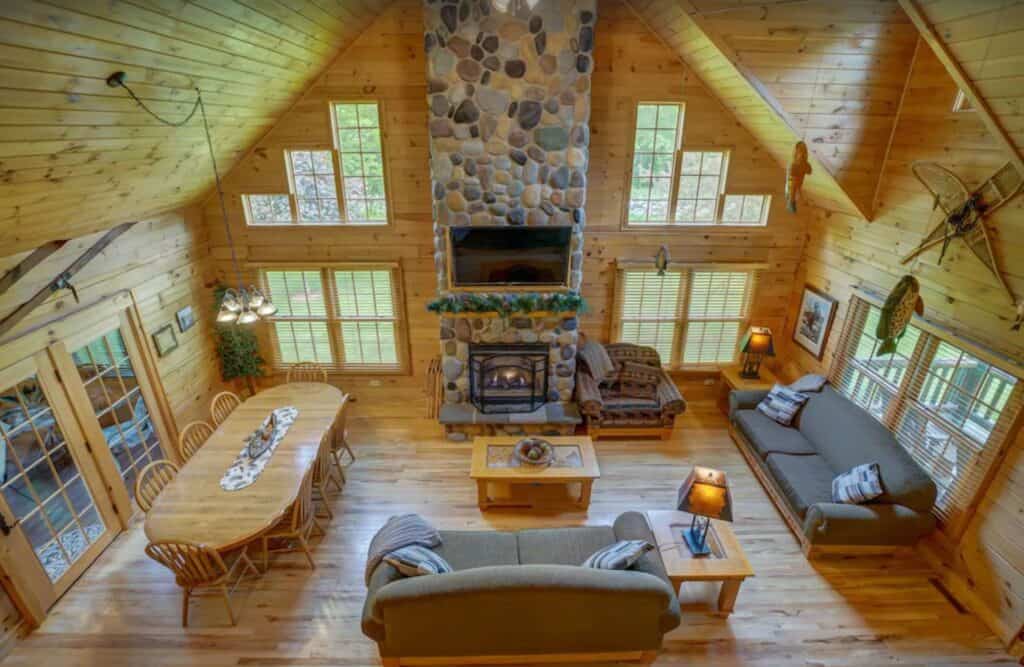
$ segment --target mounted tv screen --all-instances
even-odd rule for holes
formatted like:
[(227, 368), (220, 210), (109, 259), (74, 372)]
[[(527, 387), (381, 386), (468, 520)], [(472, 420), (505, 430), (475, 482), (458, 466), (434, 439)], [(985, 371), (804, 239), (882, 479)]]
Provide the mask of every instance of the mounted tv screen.
[(564, 287), (567, 283), (570, 254), (571, 227), (452, 227), (450, 231), (451, 265), (451, 287), (510, 286), (533, 286)]

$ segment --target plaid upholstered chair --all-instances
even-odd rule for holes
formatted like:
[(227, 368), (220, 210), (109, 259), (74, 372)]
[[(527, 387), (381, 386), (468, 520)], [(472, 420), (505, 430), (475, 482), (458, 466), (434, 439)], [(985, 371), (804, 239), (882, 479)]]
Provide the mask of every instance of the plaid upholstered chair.
[(578, 356), (576, 386), (577, 400), (586, 422), (589, 435), (596, 440), (600, 435), (613, 436), (646, 436), (657, 435), (664, 439), (670, 438), (676, 416), (686, 411), (686, 402), (676, 386), (662, 368), (660, 357), (654, 348), (626, 343), (602, 344), (588, 340), (581, 345)]

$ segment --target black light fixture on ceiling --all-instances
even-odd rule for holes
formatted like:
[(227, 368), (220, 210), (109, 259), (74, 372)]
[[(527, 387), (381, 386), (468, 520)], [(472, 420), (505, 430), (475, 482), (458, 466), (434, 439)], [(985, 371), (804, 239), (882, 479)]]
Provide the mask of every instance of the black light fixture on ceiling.
[(201, 116), (207, 145), (213, 169), (225, 232), (231, 255), (237, 288), (229, 288), (224, 292), (216, 320), (221, 323), (251, 324), (261, 319), (275, 314), (277, 309), (269, 298), (259, 289), (253, 285), (244, 286), (231, 231), (226, 206), (224, 193), (215, 157), (214, 148), (200, 89), (195, 87), (197, 98), (192, 109), (184, 119), (175, 122), (166, 120), (147, 107), (136, 95), (126, 83), (126, 73), (121, 70), (110, 75), (106, 81), (108, 86), (115, 88), (124, 88), (135, 102), (145, 111), (163, 125), (171, 127), (181, 127), (188, 123), (198, 110)]

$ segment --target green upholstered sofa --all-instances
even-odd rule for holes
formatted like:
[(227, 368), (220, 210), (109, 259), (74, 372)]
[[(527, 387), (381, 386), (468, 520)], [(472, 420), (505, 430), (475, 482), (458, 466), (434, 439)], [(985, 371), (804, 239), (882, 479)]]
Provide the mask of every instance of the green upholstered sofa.
[[(883, 425), (861, 408), (827, 385), (819, 392), (810, 392), (792, 427), (784, 427), (755, 409), (768, 391), (733, 391), (730, 395), (730, 430), (735, 441), (791, 528), (808, 556), (836, 553), (848, 554), (892, 552), (911, 546), (934, 529), (936, 520), (931, 512), (937, 491), (935, 483)], [(874, 501), (859, 505), (832, 503), (831, 484), (834, 477), (858, 465), (878, 462), (885, 493)]]
[(661, 644), (663, 634), (680, 625), (679, 603), (657, 550), (649, 551), (631, 571), (612, 571), (578, 567), (595, 550), (623, 539), (644, 539), (655, 544), (644, 515), (632, 511), (619, 516), (612, 525), (513, 531), (441, 531), (442, 545), (435, 549), (455, 569), (453, 573), (405, 578), (386, 562), (379, 565), (371, 575), (362, 618), (363, 633), (377, 642), (384, 665), (484, 663), (501, 661), (530, 662), (579, 661), (590, 655), (596, 661), (630, 660), (652, 662)]

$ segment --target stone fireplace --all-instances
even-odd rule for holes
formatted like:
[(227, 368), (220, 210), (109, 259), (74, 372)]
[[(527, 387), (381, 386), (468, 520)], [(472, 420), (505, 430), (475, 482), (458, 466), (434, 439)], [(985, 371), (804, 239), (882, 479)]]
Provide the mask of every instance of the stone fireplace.
[(469, 344), (469, 384), (470, 402), (482, 413), (530, 413), (541, 407), (548, 400), (548, 345), (541, 343), (529, 344)]
[[(453, 281), (450, 229), (483, 227), (558, 228), (569, 230), (565, 271), (558, 284), (536, 287), (521, 284), (524, 266), (513, 264), (509, 283), (474, 287), (472, 293), (491, 292), (506, 295), (517, 290), (578, 291), (582, 283), (584, 212), (589, 154), (590, 89), (597, 13), (595, 0), (424, 0), (431, 174), (435, 240), (434, 256), (439, 295), (462, 294)], [(567, 424), (579, 420), (572, 399), (578, 337), (576, 313), (531, 312), (441, 314), (441, 342), (444, 402), (441, 421)], [(481, 408), (472, 381), (470, 349), (493, 344), (543, 346), (547, 353), (544, 405), (527, 412), (495, 412)]]

